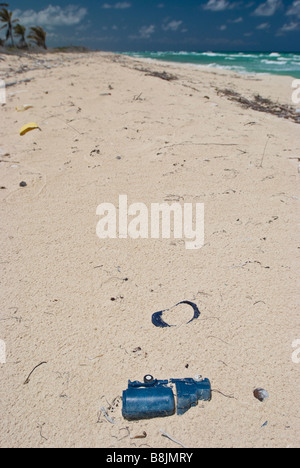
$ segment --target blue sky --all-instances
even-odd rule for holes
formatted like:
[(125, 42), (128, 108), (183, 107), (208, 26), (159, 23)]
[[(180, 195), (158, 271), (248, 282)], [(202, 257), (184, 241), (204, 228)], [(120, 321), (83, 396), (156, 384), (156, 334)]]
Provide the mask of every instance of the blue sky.
[(232, 0), (128, 0), (124, 1), (106, 0), (65, 0), (59, 1), (37, 0), (8, 0), (9, 7), (25, 26), (40, 25), (48, 32), (48, 46), (79, 45), (101, 50), (124, 51), (186, 50), (191, 51), (300, 51), (300, 0)]

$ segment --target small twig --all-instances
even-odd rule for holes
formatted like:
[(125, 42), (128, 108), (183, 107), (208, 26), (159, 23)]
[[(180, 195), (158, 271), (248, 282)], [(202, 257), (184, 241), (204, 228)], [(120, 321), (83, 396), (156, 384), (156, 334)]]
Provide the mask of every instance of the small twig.
[(162, 430), (159, 431), (161, 432), (163, 436), (168, 438), (175, 443), (183, 447), (184, 448), (188, 448), (185, 445), (178, 441), (168, 434)]
[(212, 336), (208, 336), (208, 338), (212, 338), (217, 339), (228, 345), (230, 344), (218, 337)]
[(15, 164), (19, 164), (20, 162), (15, 161), (5, 160), (1, 159), (0, 162), (9, 163)]
[(101, 359), (99, 358), (103, 357), (103, 354), (101, 354), (93, 358), (89, 358), (87, 355), (86, 357), (88, 360), (93, 361), (97, 359)]
[(38, 424), (38, 426), (37, 426), (40, 430), (40, 434), (41, 438), (47, 441), (48, 440), (47, 438), (43, 436), (42, 432), (43, 426), (46, 424), (44, 423), (42, 424)]
[(177, 143), (170, 145), (164, 146), (158, 149), (158, 152), (163, 149), (167, 148), (171, 148), (175, 146), (193, 145), (196, 146), (238, 146), (238, 144), (230, 143), (218, 143), (214, 142), (202, 143), (196, 143), (188, 141), (183, 141), (185, 142)]
[(119, 439), (117, 440), (120, 441), (128, 437), (130, 437), (130, 432), (129, 427), (125, 426), (127, 427), (120, 428), (119, 431), (120, 432), (122, 430), (126, 430), (127, 432), (128, 433)]
[(143, 433), (140, 435), (136, 435), (130, 438), (133, 439), (143, 439), (147, 437), (147, 434), (144, 430)]
[[(48, 115), (48, 118), (56, 118), (66, 125), (71, 129), (80, 135), (82, 135), (84, 134), (72, 126), (67, 122), (63, 119), (62, 119), (57, 115), (50, 115), (52, 114)], [(44, 121), (47, 120), (46, 118)]]
[(227, 398), (233, 399), (237, 399), (232, 395), (226, 395), (220, 391), (216, 389), (212, 389), (212, 392), (216, 392), (222, 395)]
[(26, 385), (30, 382), (30, 378), (34, 371), (39, 367), (44, 364), (47, 364), (47, 362), (41, 362), (41, 363), (34, 367), (34, 368), (30, 373), (24, 383), (24, 385)]
[(267, 146), (271, 137), (271, 135), (268, 135), (268, 138), (264, 148), (264, 151), (262, 157), (261, 162), (259, 167), (262, 168), (263, 166), (263, 162), (266, 152)]
[(137, 96), (135, 95), (133, 99), (135, 101), (140, 100), (144, 100), (141, 98), (142, 92)]
[(232, 268), (242, 268), (249, 262), (245, 262), (239, 265), (232, 265), (231, 269)]

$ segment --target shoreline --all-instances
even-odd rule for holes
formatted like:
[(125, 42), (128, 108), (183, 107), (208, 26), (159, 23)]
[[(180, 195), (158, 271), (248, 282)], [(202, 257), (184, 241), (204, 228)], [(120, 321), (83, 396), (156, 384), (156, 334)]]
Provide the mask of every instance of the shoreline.
[[(168, 64), (180, 67), (189, 67), (202, 70), (219, 70), (222, 72), (227, 72), (239, 75), (246, 75), (247, 77), (273, 76), (289, 77), (295, 80), (300, 78), (299, 77), (286, 73), (282, 74), (274, 72), (261, 72), (239, 71), (228, 68), (225, 66), (214, 63), (212, 64), (197, 64), (190, 62), (180, 62), (168, 60), (164, 60), (155, 58), (140, 57), (129, 54), (134, 54), (139, 52), (126, 52), (110, 51), (92, 50), (85, 47), (77, 46), (70, 46), (64, 47), (50, 48), (46, 50), (31, 48), (27, 50), (18, 49), (10, 50), (0, 47), (0, 54), (9, 55), (15, 55), (24, 56), (32, 54), (33, 56), (41, 54), (43, 55), (60, 54), (58, 53), (67, 54), (106, 54), (118, 56), (125, 56), (129, 58), (143, 60), (150, 63), (162, 63), (168, 66)], [(295, 54), (300, 54), (300, 52), (288, 52)], [(261, 54), (265, 53), (269, 54), (269, 50)], [(218, 55), (217, 51), (212, 53)]]
[(277, 77), (289, 78), (293, 80), (297, 80), (298, 78), (292, 75), (286, 74), (280, 74), (264, 72), (257, 72), (237, 71), (224, 68), (220, 65), (213, 66), (209, 65), (195, 64), (187, 62), (186, 63), (182, 62), (177, 62), (167, 61), (151, 58), (134, 57), (129, 55), (123, 54), (127, 57), (132, 58), (136, 58), (139, 60), (145, 61), (145, 63), (165, 64), (165, 66), (169, 65), (180, 68), (190, 68), (195, 70), (208, 71), (213, 71), (217, 70), (224, 73), (228, 72), (237, 75), (242, 75), (247, 78), (256, 77), (254, 78), (274, 76)]
[[(245, 58), (254, 57), (258, 58), (266, 55), (270, 59), (281, 54), (265, 52), (259, 54), (253, 55), (253, 53), (235, 53), (227, 52), (229, 53), (213, 52), (194, 52), (190, 53), (186, 52), (155, 52), (154, 55), (160, 55), (169, 54), (175, 57), (175, 59), (164, 60), (163, 58), (153, 57), (138, 57), (139, 53), (131, 52), (123, 53), (130, 57), (154, 61), (169, 63), (173, 63), (180, 66), (182, 64), (187, 66), (191, 65), (197, 68), (212, 69), (220, 69), (220, 70), (233, 72), (239, 74), (245, 74), (249, 76), (254, 75), (262, 75), (289, 76), (295, 79), (300, 79), (300, 66), (293, 76), (292, 70), (290, 73), (287, 71), (283, 73), (276, 73), (276, 70), (270, 71), (267, 70), (263, 71), (248, 71), (246, 65), (238, 64), (232, 66), (223, 64), (218, 64), (217, 62), (207, 63), (209, 64), (184, 61), (176, 60), (177, 56), (198, 55), (208, 57), (234, 56), (236, 58), (247, 57)], [(285, 53), (289, 55), (291, 54), (300, 56), (299, 53)], [(148, 52), (143, 52), (143, 54), (153, 54)], [(274, 62), (278, 65), (280, 63)], [(263, 62), (268, 60), (265, 59)]]
[[(0, 130), (1, 291), (0, 338), (6, 345), (6, 364), (0, 364), (0, 444), (2, 448), (154, 448), (175, 449), (177, 440), (189, 448), (263, 448), (297, 447), (299, 443), (299, 370), (297, 342), (300, 338), (299, 317), (299, 167), (300, 152), (299, 128), (295, 122), (233, 102), (219, 90), (232, 90), (250, 102), (257, 95), (286, 107), (291, 106), (292, 78), (276, 76), (249, 78), (234, 73), (215, 70), (204, 71), (145, 61), (107, 52), (63, 53), (3, 57), (0, 63), (1, 76), (15, 84), (7, 88), (6, 104), (0, 106), (3, 124)], [(97, 234), (97, 208), (102, 202), (117, 206), (120, 195), (127, 195), (128, 204), (142, 203), (149, 208), (154, 203), (205, 204), (205, 237), (202, 249), (187, 251), (182, 238), (98, 239)], [(189, 378), (200, 374), (210, 379), (214, 390), (211, 402), (201, 402), (181, 416), (129, 422), (122, 418), (122, 393), (131, 379), (141, 381), (147, 373), (159, 379)], [(151, 320), (153, 313), (166, 310), (167, 322), (177, 326), (163, 329), (155, 328)], [(181, 301), (196, 303), (201, 316), (189, 323), (191, 311)], [(270, 394), (264, 404), (254, 398), (253, 391), (260, 386)], [(21, 136), (20, 129), (31, 121), (39, 127)], [(162, 437), (162, 430), (174, 438)]]

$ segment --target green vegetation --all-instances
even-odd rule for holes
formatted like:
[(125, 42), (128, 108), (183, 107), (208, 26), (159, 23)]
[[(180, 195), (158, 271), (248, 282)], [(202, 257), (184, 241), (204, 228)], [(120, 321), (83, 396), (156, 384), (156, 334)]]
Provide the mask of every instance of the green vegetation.
[(28, 39), (30, 39), (34, 41), (37, 46), (42, 47), (45, 49), (47, 49), (46, 42), (46, 35), (47, 33), (41, 27), (37, 26), (38, 27), (31, 27), (30, 30), (31, 31), (29, 35), (28, 34)]
[(13, 24), (17, 22), (19, 20), (15, 19), (13, 21), (12, 17), (13, 13), (8, 11), (5, 7), (0, 10), (0, 22), (5, 24), (0, 28), (1, 29), (5, 29), (6, 27), (6, 37), (5, 41), (7, 41), (10, 37), (12, 47), (14, 47), (13, 30)]
[(19, 43), (19, 47), (22, 48), (28, 48), (28, 45), (25, 38), (26, 31), (26, 27), (18, 23), (14, 27), (14, 34), (18, 37), (20, 38)]
[[(20, 24), (18, 19), (13, 18), (13, 12), (7, 10), (8, 4), (4, 3), (0, 3), (0, 7), (2, 7), (0, 11), (0, 24), (3, 24), (0, 30), (6, 29), (6, 34), (4, 39), (0, 38), (0, 46), (5, 46), (9, 40), (12, 48), (16, 47), (15, 45), (14, 36), (18, 37), (19, 41), (17, 45), (18, 48), (28, 48), (28, 44), (26, 40), (26, 27)], [(32, 26), (29, 33), (27, 37), (35, 46), (40, 47), (47, 49), (46, 40), (47, 34), (42, 27), (38, 26)]]

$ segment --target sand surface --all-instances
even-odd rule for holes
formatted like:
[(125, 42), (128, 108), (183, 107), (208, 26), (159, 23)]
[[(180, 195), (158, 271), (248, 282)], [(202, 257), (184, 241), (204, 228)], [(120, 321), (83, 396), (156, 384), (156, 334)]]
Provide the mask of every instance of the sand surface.
[[(298, 159), (300, 155), (299, 124), (242, 107), (217, 93), (216, 88), (230, 88), (249, 98), (256, 94), (291, 106), (292, 77), (237, 75), (229, 72), (149, 62), (102, 53), (72, 54), (65, 53), (17, 57), (1, 55), (0, 78), (19, 84), (7, 87), (7, 102), (1, 109), (0, 145), (1, 281), (0, 337), (6, 344), (6, 364), (0, 365), (0, 447), (130, 447), (181, 448), (178, 444), (161, 435), (162, 429), (186, 447), (298, 447), (300, 442), (299, 381), (300, 364), (292, 361), (293, 343), (300, 338), (299, 311), (299, 184)], [(104, 201), (118, 205), (119, 194), (126, 194), (130, 203), (205, 203), (205, 245), (199, 250), (186, 250), (183, 239), (98, 239), (96, 207)], [(199, 373), (211, 380), (213, 391), (211, 402), (201, 402), (183, 415), (133, 422), (123, 420), (121, 395), (129, 380), (142, 380), (146, 373), (161, 379), (191, 377)], [(200, 318), (186, 325), (192, 314), (186, 305), (167, 315), (177, 326), (160, 330), (151, 324), (152, 313), (171, 307), (184, 299), (196, 303), (201, 313)], [(271, 397), (262, 404), (252, 394), (257, 386), (266, 389)], [(147, 70), (176, 74), (178, 80), (168, 81), (147, 74)], [(31, 121), (41, 127), (20, 137), (19, 129)], [(100, 408), (104, 407), (115, 425), (106, 420)], [(22, 113), (15, 110), (24, 104), (33, 107)], [(28, 374), (39, 365), (26, 382)]]

